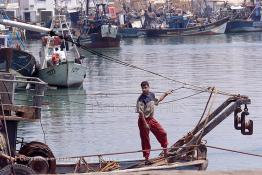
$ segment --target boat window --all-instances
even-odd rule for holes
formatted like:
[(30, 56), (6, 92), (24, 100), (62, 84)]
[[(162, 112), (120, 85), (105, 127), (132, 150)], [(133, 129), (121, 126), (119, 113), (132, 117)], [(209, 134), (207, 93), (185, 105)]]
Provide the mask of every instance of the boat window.
[(49, 48), (48, 51), (48, 55), (52, 55), (53, 53), (53, 48)]
[(0, 48), (5, 47), (5, 38), (0, 38)]
[(6, 72), (6, 67), (7, 63), (6, 60), (2, 59), (0, 59), (0, 72)]

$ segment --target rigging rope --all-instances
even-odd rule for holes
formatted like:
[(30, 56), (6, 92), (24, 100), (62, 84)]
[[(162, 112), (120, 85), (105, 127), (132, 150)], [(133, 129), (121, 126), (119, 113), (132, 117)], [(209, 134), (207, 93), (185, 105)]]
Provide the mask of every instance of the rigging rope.
[(195, 93), (184, 97), (172, 100), (160, 103), (158, 104), (163, 104), (172, 103), (173, 102), (182, 100), (188, 98), (195, 96), (202, 93), (207, 92), (205, 91), (201, 91), (196, 93)]
[[(209, 89), (204, 87), (195, 85), (181, 81), (168, 77), (159, 73), (154, 72), (137, 66), (120, 60), (107, 55), (105, 55), (99, 52), (89, 48), (85, 46), (80, 44), (77, 42), (73, 41), (73, 39), (68, 37), (58, 36), (62, 39), (64, 39), (76, 45), (84, 50), (89, 52), (102, 58), (108, 60), (122, 65), (128, 67), (146, 72), (160, 77), (165, 79), (168, 80), (185, 85), (186, 86), (190, 86), (199, 90), (204, 90), (209, 93), (210, 93)], [(235, 95), (225, 92), (221, 91), (217, 91), (218, 94), (230, 96), (234, 96)], [(50, 32), (51, 37), (53, 35), (59, 36), (53, 32)]]
[(207, 145), (206, 146), (206, 147), (219, 150), (223, 150), (224, 151), (236, 153), (246, 155), (258, 157), (262, 158), (262, 155), (260, 154), (256, 154), (242, 151), (230, 149), (226, 148), (213, 146)]
[[(72, 156), (64, 157), (48, 158), (43, 158), (46, 160), (59, 160), (76, 159), (82, 158), (95, 157), (107, 156), (120, 155), (131, 154), (138, 153), (142, 152), (149, 151), (149, 150), (153, 152), (156, 151), (162, 151), (166, 149), (171, 149), (169, 148), (157, 148), (157, 149), (141, 150), (129, 151), (121, 152), (105, 153), (99, 154), (95, 154), (80, 156)], [(189, 146), (183, 146), (186, 147), (190, 148), (194, 147), (198, 147), (200, 145), (191, 145)], [(37, 161), (37, 158), (31, 157), (27, 157), (31, 159), (36, 159)], [(176, 147), (179, 148), (181, 147)]]
[(44, 140), (44, 143), (47, 144), (46, 141), (46, 135), (43, 125), (42, 121), (42, 117), (40, 117), (40, 120), (39, 120), (42, 131)]
[[(94, 96), (98, 96), (102, 95), (100, 96), (119, 95), (139, 95), (142, 93), (140, 92), (98, 92), (96, 93), (68, 93), (60, 94), (62, 93), (56, 94), (53, 93), (49, 94), (45, 94), (45, 96), (62, 96), (77, 95), (75, 96), (79, 95)], [(176, 89), (173, 89), (172, 91), (174, 94), (174, 92), (184, 88), (187, 89), (189, 89), (184, 86), (182, 86)], [(164, 93), (167, 91), (154, 91), (155, 94)]]
[(215, 101), (217, 93), (217, 91), (214, 87), (212, 90), (212, 92), (213, 92), (211, 96), (211, 98), (214, 94), (214, 96), (212, 100), (207, 114), (204, 124), (203, 128), (198, 138), (196, 144), (197, 142), (197, 144), (201, 142), (202, 137), (205, 131), (207, 124), (208, 123), (211, 112), (211, 110)]
[[(70, 96), (68, 95), (73, 96), (84, 96), (82, 95), (91, 96), (112, 96), (116, 95), (114, 96), (121, 95), (138, 95), (142, 94), (138, 92), (136, 93), (137, 92), (132, 93), (131, 91), (131, 93), (127, 92), (116, 93), (112, 92), (100, 92), (96, 93), (68, 93), (60, 94), (62, 93), (56, 94), (52, 93), (48, 94), (45, 94), (45, 96)], [(160, 91), (156, 92), (153, 93), (164, 93), (164, 91), (162, 92), (163, 91), (158, 92)]]
[[(109, 156), (118, 155), (133, 154), (143, 152), (148, 150), (136, 150), (134, 151), (116, 152), (111, 153), (93, 154), (81, 156), (72, 156), (62, 157), (46, 158), (43, 159), (47, 160), (65, 160), (86, 158), (95, 157)], [(204, 145), (209, 148), (214, 149), (230, 152), (235, 153), (252, 156), (257, 157), (258, 157), (262, 158), (262, 155), (260, 154), (255, 154), (253, 153), (236, 150), (231, 149), (227, 148), (220, 147), (208, 145)], [(154, 152), (155, 151), (162, 151), (165, 149), (171, 149), (169, 148), (158, 148), (156, 149), (150, 149), (150, 151)], [(201, 146), (199, 145), (190, 145), (188, 146), (182, 146), (182, 147), (187, 148), (192, 148)], [(37, 160), (39, 158), (35, 157), (26, 157), (33, 160)], [(171, 147), (177, 149), (181, 148), (181, 146), (179, 146), (177, 147)], [(169, 157), (168, 157), (169, 159), (172, 155)]]
[[(134, 108), (137, 106), (133, 105), (114, 105), (98, 104), (100, 103), (95, 104), (80, 102), (76, 101), (68, 100), (69, 103), (81, 104), (83, 105), (95, 107), (111, 107), (128, 108)], [(166, 104), (171, 103), (176, 101), (180, 101), (186, 99), (200, 94), (206, 92), (206, 91), (201, 90), (203, 91), (200, 91), (196, 93), (190, 94), (190, 95), (179, 98), (172, 100), (164, 102), (158, 103), (161, 104)], [(183, 86), (173, 90), (173, 92), (177, 91), (186, 87)], [(15, 100), (24, 101), (28, 101), (32, 102), (32, 100), (27, 100), (16, 98), (15, 99)], [(44, 104), (48, 105), (53, 104), (57, 104), (53, 102), (51, 104), (49, 101), (45, 101), (47, 102), (44, 102)], [(132, 93), (135, 94), (142, 94), (140, 93)], [(121, 94), (116, 94), (119, 95)], [(59, 94), (58, 95), (59, 97)]]
[(213, 93), (214, 87), (211, 92), (205, 107), (201, 117), (200, 118), (197, 124), (193, 130), (193, 134), (197, 128), (197, 125), (198, 127), (203, 118), (205, 114), (210, 101)]
[[(133, 105), (111, 105), (99, 104), (99, 103), (97, 104), (85, 103), (74, 101), (70, 101), (68, 102), (73, 103), (85, 105), (95, 107), (115, 107), (124, 108), (128, 108), (132, 107), (133, 108), (137, 106)], [(183, 100), (189, 98), (200, 94), (205, 92), (207, 91), (201, 91), (196, 93), (180, 98), (179, 98), (172, 100), (160, 103), (158, 104), (166, 104), (171, 103), (177, 101)], [(54, 104), (53, 102), (52, 104)]]
[(85, 46), (81, 45), (80, 47), (85, 50), (93, 54), (105, 59), (122, 65), (136, 69), (152, 74), (163, 78), (171, 81), (179, 83), (185, 85), (194, 87), (200, 89), (206, 89), (206, 88), (194, 85), (177, 80), (174, 79), (163, 75), (158, 73), (152, 72), (154, 71), (147, 70), (143, 68), (133, 65), (129, 63), (124, 62), (120, 60), (114, 58), (103, 54), (99, 52), (92, 50), (89, 48)]

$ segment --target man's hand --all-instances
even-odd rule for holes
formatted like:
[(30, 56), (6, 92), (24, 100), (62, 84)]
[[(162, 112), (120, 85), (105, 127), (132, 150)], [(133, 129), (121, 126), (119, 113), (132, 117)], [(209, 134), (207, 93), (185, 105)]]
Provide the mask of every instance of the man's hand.
[(147, 129), (151, 129), (150, 128), (145, 118), (143, 113), (142, 112), (138, 113), (141, 114), (139, 116), (143, 121), (145, 125), (146, 130)]
[(167, 91), (160, 97), (156, 103), (157, 106), (162, 100), (164, 100), (164, 98), (168, 95), (172, 94), (173, 92), (173, 90), (168, 90), (170, 91)]

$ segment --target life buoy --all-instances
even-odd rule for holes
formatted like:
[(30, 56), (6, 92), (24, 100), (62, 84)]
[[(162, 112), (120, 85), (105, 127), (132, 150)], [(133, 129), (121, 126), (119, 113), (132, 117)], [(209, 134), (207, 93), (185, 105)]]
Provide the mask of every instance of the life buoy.
[(52, 63), (55, 64), (59, 63), (60, 57), (58, 53), (54, 53), (53, 55), (52, 53)]

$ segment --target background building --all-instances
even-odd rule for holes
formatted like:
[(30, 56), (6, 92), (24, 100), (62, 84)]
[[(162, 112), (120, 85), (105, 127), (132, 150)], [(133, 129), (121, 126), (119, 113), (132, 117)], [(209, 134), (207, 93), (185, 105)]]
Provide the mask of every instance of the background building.
[[(54, 15), (55, 11), (55, 0), (17, 0), (19, 1), (20, 9), (20, 15), (23, 20), (33, 22), (40, 22), (44, 23), (50, 20), (50, 18)], [(56, 0), (57, 3), (62, 7), (69, 7), (69, 9), (78, 8), (80, 5), (82, 1), (80, 0)]]

